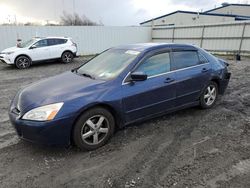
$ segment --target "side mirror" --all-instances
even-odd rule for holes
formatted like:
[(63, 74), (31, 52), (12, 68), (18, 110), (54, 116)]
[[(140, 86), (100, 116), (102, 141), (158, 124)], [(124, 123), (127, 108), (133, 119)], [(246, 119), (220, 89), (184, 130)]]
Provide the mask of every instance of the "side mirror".
[(33, 45), (28, 49), (33, 49), (38, 48), (34, 45)]
[(147, 79), (147, 75), (145, 73), (141, 72), (134, 72), (130, 74), (131, 81), (145, 81)]

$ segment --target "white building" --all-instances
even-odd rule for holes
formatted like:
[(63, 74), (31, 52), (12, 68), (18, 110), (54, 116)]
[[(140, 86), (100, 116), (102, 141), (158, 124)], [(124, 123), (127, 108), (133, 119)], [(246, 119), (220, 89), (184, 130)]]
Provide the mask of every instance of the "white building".
[(213, 13), (220, 14), (233, 15), (237, 15), (238, 17), (243, 16), (250, 16), (250, 5), (246, 4), (233, 4), (223, 3), (222, 6), (217, 8), (206, 11), (205, 13)]
[(211, 23), (230, 22), (242, 20), (250, 20), (250, 5), (246, 4), (232, 4), (222, 3), (224, 4), (220, 7), (203, 12), (179, 11), (181, 10), (177, 11), (146, 21), (139, 24), (142, 26), (163, 26), (184, 25), (205, 24)]

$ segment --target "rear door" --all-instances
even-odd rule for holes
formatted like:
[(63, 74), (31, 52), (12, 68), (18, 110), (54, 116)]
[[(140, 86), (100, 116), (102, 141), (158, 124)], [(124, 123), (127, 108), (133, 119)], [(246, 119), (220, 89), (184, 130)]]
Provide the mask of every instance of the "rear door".
[(172, 61), (171, 68), (176, 74), (176, 106), (180, 106), (188, 104), (198, 100), (201, 92), (204, 87), (208, 84), (210, 76), (211, 71), (211, 67), (210, 65), (202, 55), (198, 53), (198, 51), (179, 50), (177, 51), (173, 50), (172, 55)]
[(52, 39), (48, 39), (48, 43), (50, 47), (51, 57), (53, 59), (60, 58), (65, 48), (65, 44), (67, 41), (67, 39), (51, 38)]
[(136, 120), (145, 118), (161, 112), (165, 111), (174, 107), (175, 97), (175, 90), (174, 73), (170, 73), (170, 52), (164, 52), (160, 53), (153, 54), (143, 60), (139, 65), (133, 72), (142, 72), (148, 75), (148, 79), (144, 81), (132, 82), (123, 83), (122, 87), (123, 95), (123, 105), (126, 118), (126, 122), (132, 122)]

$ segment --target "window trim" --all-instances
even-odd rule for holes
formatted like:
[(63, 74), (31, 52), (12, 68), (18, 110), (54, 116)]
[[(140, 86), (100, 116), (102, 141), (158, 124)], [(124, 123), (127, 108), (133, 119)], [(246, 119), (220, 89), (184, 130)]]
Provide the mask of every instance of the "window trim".
[[(204, 63), (188, 67), (187, 67), (180, 69), (174, 70), (164, 73), (148, 77), (147, 79), (149, 79), (164, 75), (165, 75), (176, 72), (181, 71), (192, 68), (197, 67), (208, 64), (211, 64), (208, 62), (206, 63)], [(130, 81), (126, 81), (128, 77), (132, 72), (131, 70), (124, 78), (122, 82), (122, 85), (125, 85), (130, 84)]]

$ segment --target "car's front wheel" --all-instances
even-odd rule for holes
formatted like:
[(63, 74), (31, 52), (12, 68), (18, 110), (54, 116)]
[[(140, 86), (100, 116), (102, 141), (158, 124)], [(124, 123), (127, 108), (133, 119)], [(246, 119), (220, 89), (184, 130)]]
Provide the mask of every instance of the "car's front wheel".
[(61, 57), (62, 62), (65, 63), (71, 63), (72, 62), (74, 57), (73, 53), (72, 53), (68, 51), (67, 51), (63, 53)]
[(73, 138), (74, 142), (77, 146), (78, 147), (83, 150), (93, 150), (104, 145), (111, 137), (113, 135), (115, 126), (115, 121), (113, 115), (107, 110), (103, 108), (94, 108), (89, 110), (82, 114), (76, 123), (74, 127), (73, 134)]
[(18, 69), (25, 69), (29, 68), (31, 64), (31, 60), (27, 57), (25, 56), (20, 56), (16, 59), (15, 64)]
[(215, 82), (211, 81), (205, 88), (201, 95), (200, 100), (200, 106), (203, 108), (211, 108), (215, 103), (217, 99), (218, 95), (218, 86)]

